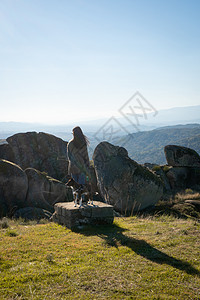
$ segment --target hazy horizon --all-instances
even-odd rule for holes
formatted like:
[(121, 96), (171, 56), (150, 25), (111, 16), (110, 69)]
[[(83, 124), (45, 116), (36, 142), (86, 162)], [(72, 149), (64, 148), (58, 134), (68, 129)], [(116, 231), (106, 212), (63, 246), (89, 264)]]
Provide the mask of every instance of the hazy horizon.
[[(193, 105), (195, 106), (189, 105), (191, 106), (186, 106), (174, 107), (157, 111), (157, 113), (158, 113), (156, 117), (152, 116), (152, 112), (148, 113), (147, 111), (147, 118), (146, 120), (143, 118), (140, 123), (148, 126), (148, 123), (151, 119), (151, 122), (156, 123), (158, 117), (162, 117), (170, 113), (170, 114), (174, 112), (176, 117), (177, 115), (177, 111), (182, 111), (183, 114), (185, 114), (185, 109), (190, 109), (190, 113), (189, 116), (186, 110), (186, 112), (188, 116), (189, 119), (194, 120), (198, 117), (199, 121), (197, 122), (200, 122), (200, 115), (198, 114), (200, 110), (200, 105)], [(76, 120), (71, 121), (67, 121), (67, 118), (66, 120), (60, 123), (61, 122), (53, 122), (55, 123), (47, 122), (34, 122), (12, 121), (1, 121), (0, 119), (0, 123), (19, 123), (19, 124), (23, 123), (31, 125), (32, 124), (38, 125), (55, 126), (69, 126), (75, 124), (77, 124)], [(103, 123), (107, 120), (108, 120), (113, 116), (103, 116), (105, 117), (100, 117), (96, 119), (95, 119), (91, 117), (91, 119), (88, 118), (87, 120), (81, 119), (78, 122), (78, 123), (82, 124), (99, 123), (103, 125)], [(119, 114), (117, 115), (118, 112), (116, 110), (114, 117), (117, 119), (123, 119), (123, 116)], [(191, 110), (192, 108), (195, 115), (191, 115)], [(180, 118), (184, 118), (182, 117), (184, 116), (179, 114)], [(187, 123), (187, 116), (185, 120)], [(166, 123), (166, 121), (164, 118), (164, 123)], [(170, 121), (169, 119), (169, 123), (170, 125)], [(176, 120), (179, 121), (179, 119)]]

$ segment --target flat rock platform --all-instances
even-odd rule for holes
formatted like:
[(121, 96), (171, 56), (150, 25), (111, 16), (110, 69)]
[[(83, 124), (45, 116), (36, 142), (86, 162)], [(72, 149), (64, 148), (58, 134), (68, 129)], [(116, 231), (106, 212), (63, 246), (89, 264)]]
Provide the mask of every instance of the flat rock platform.
[(112, 224), (114, 219), (113, 205), (112, 207), (111, 205), (101, 202), (95, 201), (94, 200), (93, 205), (89, 204), (83, 204), (82, 207), (76, 206), (78, 207), (74, 207), (74, 202), (65, 202), (57, 203), (54, 205), (55, 211), (52, 218), (53, 221), (62, 225), (64, 225), (69, 228), (71, 228), (79, 226), (85, 224)]

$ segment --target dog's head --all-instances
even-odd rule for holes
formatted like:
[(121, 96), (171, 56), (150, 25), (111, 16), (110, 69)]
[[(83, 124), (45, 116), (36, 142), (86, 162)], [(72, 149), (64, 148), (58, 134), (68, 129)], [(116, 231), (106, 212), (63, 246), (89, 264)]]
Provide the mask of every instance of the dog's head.
[(75, 180), (72, 178), (71, 178), (67, 181), (66, 186), (70, 186), (74, 187), (76, 184)]

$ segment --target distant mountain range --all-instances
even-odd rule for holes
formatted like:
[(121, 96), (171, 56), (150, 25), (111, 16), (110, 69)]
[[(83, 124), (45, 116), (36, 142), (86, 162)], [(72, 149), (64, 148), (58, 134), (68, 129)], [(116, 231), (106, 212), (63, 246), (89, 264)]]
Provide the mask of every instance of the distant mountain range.
[[(183, 107), (161, 110), (154, 118), (153, 114), (148, 114), (146, 119), (140, 118), (139, 129), (138, 133), (128, 120), (121, 117), (115, 119), (126, 129), (118, 134), (118, 138), (111, 141), (107, 140), (110, 142), (117, 145), (123, 145), (128, 151), (130, 157), (140, 163), (148, 162), (162, 164), (166, 163), (163, 149), (166, 144), (174, 144), (189, 147), (200, 153), (200, 105), (198, 106)], [(32, 131), (49, 133), (61, 138), (66, 141), (70, 140), (72, 137), (72, 128), (78, 125), (82, 128), (84, 133), (90, 140), (89, 154), (91, 159), (94, 150), (99, 141), (95, 136), (96, 132), (106, 124), (109, 119), (103, 119), (99, 120), (88, 120), (88, 122), (73, 123), (65, 125), (52, 125), (33, 123), (7, 122), (0, 122), (0, 143), (4, 143), (7, 137), (20, 132)]]
[(135, 160), (139, 163), (143, 163), (147, 162), (159, 164), (166, 164), (166, 161), (164, 153), (164, 146), (171, 144), (183, 146), (191, 148), (198, 152), (200, 155), (200, 124), (189, 124), (187, 125), (183, 125), (169, 126), (160, 128), (150, 131), (146, 131), (134, 133), (128, 136), (121, 138), (121, 143), (128, 151), (130, 157)]
[(198, 106), (177, 107), (172, 108), (158, 111), (158, 114), (154, 117), (154, 113), (149, 114), (148, 121), (149, 124), (156, 124), (162, 126), (162, 123), (164, 126), (169, 125), (183, 124), (194, 123), (200, 123), (200, 105), (196, 105)]
[[(57, 135), (64, 139), (68, 139), (71, 138), (71, 131), (73, 127), (77, 126), (81, 126), (85, 134), (89, 134), (91, 136), (101, 128), (109, 119), (105, 118), (106, 119), (92, 120), (92, 115), (90, 120), (82, 122), (76, 121), (69, 123), (66, 119), (66, 124), (62, 125), (52, 125), (36, 123), (9, 122), (0, 122), (0, 139), (4, 139), (13, 134), (21, 132), (33, 131), (40, 132), (45, 132)], [(155, 118), (153, 113), (147, 114), (146, 119), (141, 116), (138, 120), (139, 120), (139, 124), (138, 129), (141, 131), (148, 131), (160, 127), (165, 126), (169, 126), (179, 124), (200, 123), (200, 105), (196, 106), (180, 107), (163, 110), (159, 110)], [(134, 126), (132, 125), (135, 121), (133, 117), (129, 115), (129, 121), (124, 117), (115, 116), (116, 118), (129, 133), (136, 132)]]

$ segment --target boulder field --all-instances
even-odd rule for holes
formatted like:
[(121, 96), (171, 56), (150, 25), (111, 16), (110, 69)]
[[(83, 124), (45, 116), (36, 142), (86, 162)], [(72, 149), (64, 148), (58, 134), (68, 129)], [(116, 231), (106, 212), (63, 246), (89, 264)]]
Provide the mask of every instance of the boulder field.
[[(24, 170), (17, 165), (11, 162), (1, 159), (0, 162), (0, 217), (7, 216), (17, 215), (17, 210), (29, 207), (47, 210), (47, 211), (52, 212), (54, 211), (54, 204), (58, 202), (68, 202), (73, 200), (72, 188), (65, 186), (65, 184), (49, 176), (44, 173), (32, 168), (28, 168)], [(27, 210), (24, 210), (24, 213), (27, 213)]]
[[(49, 217), (54, 211), (54, 204), (73, 201), (73, 193), (70, 187), (65, 186), (67, 178), (68, 163), (67, 158), (67, 143), (61, 139), (46, 133), (27, 132), (14, 135), (7, 139), (7, 144), (0, 145), (0, 218), (4, 216), (14, 216), (28, 218), (34, 218)], [(164, 149), (167, 165), (161, 166), (149, 163), (142, 165), (129, 158), (127, 150), (123, 147), (115, 146), (107, 142), (102, 142), (95, 148), (93, 156), (94, 167), (91, 167), (92, 185), (92, 191), (97, 199), (112, 205), (115, 210), (125, 215), (129, 215), (133, 213), (155, 205), (162, 197), (164, 192), (171, 193), (195, 186), (200, 186), (200, 157), (194, 150), (184, 147), (173, 145), (167, 145)], [(95, 195), (98, 190), (99, 194)]]

